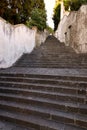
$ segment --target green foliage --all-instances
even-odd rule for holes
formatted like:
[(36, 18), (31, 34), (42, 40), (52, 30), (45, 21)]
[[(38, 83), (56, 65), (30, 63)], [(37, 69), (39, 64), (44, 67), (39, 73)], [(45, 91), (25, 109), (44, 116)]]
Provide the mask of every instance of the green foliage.
[(74, 11), (72, 10), (77, 11), (79, 9), (82, 4), (87, 4), (87, 0), (62, 0), (64, 1), (65, 9), (66, 10), (68, 10), (70, 6), (71, 11)]
[(26, 22), (26, 25), (31, 28), (34, 26), (35, 26), (40, 30), (44, 30), (46, 27), (46, 11), (43, 10), (38, 8), (36, 8), (32, 10), (30, 19)]
[(57, 4), (54, 9), (53, 22), (54, 20), (54, 31), (57, 29), (58, 25), (58, 24), (60, 21), (60, 13), (61, 7), (60, 3), (57, 3)]
[(8, 21), (13, 24), (24, 23), (24, 25), (29, 18), (30, 16), (31, 18), (31, 11), (35, 8), (37, 8), (45, 10), (45, 7), (44, 0), (0, 0), (0, 16), (7, 20)]
[(47, 26), (46, 29), (48, 32), (53, 34), (54, 32), (54, 31), (51, 27)]
[[(15, 0), (0, 0), (0, 9), (3, 11), (0, 12), (0, 16), (7, 20), (8, 21), (13, 24), (18, 23), (19, 23), (20, 17), (19, 19), (20, 15), (20, 10), (22, 10), (22, 6), (20, 0), (19, 1)], [(2, 5), (3, 5), (3, 6), (2, 7)], [(20, 5), (20, 6), (19, 7), (19, 5)]]
[(68, 10), (70, 6), (71, 2), (71, 0), (63, 0), (64, 2), (65, 10)]
[(32, 2), (32, 7), (34, 8), (45, 9), (45, 7), (44, 0), (31, 0)]

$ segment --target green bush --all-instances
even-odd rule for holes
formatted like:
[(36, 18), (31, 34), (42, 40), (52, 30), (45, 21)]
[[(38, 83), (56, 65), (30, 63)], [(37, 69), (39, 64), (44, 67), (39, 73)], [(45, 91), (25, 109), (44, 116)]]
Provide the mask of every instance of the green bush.
[(57, 3), (57, 4), (54, 9), (53, 22), (54, 20), (54, 31), (57, 29), (58, 25), (58, 24), (60, 21), (60, 13), (61, 7), (60, 3)]
[(37, 30), (44, 30), (46, 27), (46, 11), (45, 11), (41, 9), (36, 8), (32, 10), (31, 15), (31, 16), (27, 22), (26, 20), (26, 25), (31, 28), (34, 26), (35, 26), (39, 29)]

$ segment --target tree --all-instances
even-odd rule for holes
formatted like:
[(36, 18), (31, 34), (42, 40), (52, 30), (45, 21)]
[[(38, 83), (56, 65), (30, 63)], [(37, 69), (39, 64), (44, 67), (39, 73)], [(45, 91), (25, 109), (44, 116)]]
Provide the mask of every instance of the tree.
[(0, 16), (3, 17), (5, 16), (5, 12), (9, 12), (7, 11), (8, 5), (8, 1), (6, 0), (0, 0)]
[(0, 15), (4, 15), (3, 14), (7, 8), (8, 7), (8, 3), (7, 0), (1, 0), (0, 3)]
[(26, 22), (26, 25), (30, 27), (31, 28), (33, 27), (31, 26), (35, 26), (40, 30), (44, 30), (46, 27), (46, 19), (47, 15), (46, 17), (46, 11), (43, 10), (38, 8), (36, 8), (32, 10), (30, 19)]
[(65, 9), (66, 10), (68, 10), (70, 6), (71, 11), (74, 11), (72, 10), (77, 11), (79, 9), (82, 4), (87, 4), (87, 0), (62, 0), (64, 1)]
[(0, 12), (0, 16), (7, 20), (8, 21), (13, 24), (20, 23), (20, 12), (21, 12), (23, 7), (22, 6), (21, 0), (0, 0), (0, 9), (2, 10), (4, 10)]
[(23, 23), (25, 24), (27, 20), (28, 20), (31, 15), (31, 11), (35, 8), (37, 8), (45, 10), (45, 5), (43, 0), (0, 0), (0, 16), (7, 20), (8, 21), (13, 24)]
[(45, 9), (45, 7), (44, 0), (32, 0), (33, 9), (34, 8)]
[(47, 25), (46, 30), (51, 34), (55, 33), (54, 32), (54, 30), (50, 27)]
[(60, 20), (60, 14), (61, 6), (60, 2), (57, 2), (54, 9), (54, 14), (52, 20), (53, 18), (54, 24), (54, 30), (55, 32), (58, 26), (58, 24)]

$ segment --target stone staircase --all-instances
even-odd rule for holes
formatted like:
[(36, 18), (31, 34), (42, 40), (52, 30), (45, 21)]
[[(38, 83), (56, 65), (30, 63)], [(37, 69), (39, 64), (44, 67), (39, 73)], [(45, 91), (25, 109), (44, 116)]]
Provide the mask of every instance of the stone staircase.
[[(36, 49), (29, 55), (25, 55), (16, 63), (14, 67), (4, 70), (0, 70), (0, 120), (3, 120), (16, 123), (28, 127), (34, 130), (87, 130), (87, 72), (86, 67), (87, 65), (86, 54), (78, 55), (76, 55), (74, 51), (70, 48), (66, 47), (62, 44), (58, 43), (58, 41), (53, 37), (49, 37), (46, 42), (40, 47)], [(67, 60), (70, 60), (71, 57), (71, 62)], [(65, 60), (66, 62), (62, 61)], [(59, 62), (57, 60), (58, 58)], [(52, 46), (53, 43), (53, 48)], [(64, 49), (64, 54), (63, 52)]]
[(42, 45), (34, 50), (30, 55), (28, 54), (23, 55), (21, 59), (17, 62), (15, 66), (18, 67), (27, 67), (48, 68), (87, 68), (87, 54), (76, 54), (72, 48), (70, 47), (68, 47), (64, 46), (64, 44), (57, 41), (57, 39), (53, 37), (48, 37), (47, 41)]

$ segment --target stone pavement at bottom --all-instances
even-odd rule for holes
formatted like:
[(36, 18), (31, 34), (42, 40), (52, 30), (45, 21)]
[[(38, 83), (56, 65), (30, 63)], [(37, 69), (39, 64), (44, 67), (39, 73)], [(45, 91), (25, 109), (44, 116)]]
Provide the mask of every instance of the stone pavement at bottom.
[(24, 128), (26, 127), (22, 126), (12, 123), (4, 121), (0, 121), (0, 130), (35, 130), (30, 128)]

